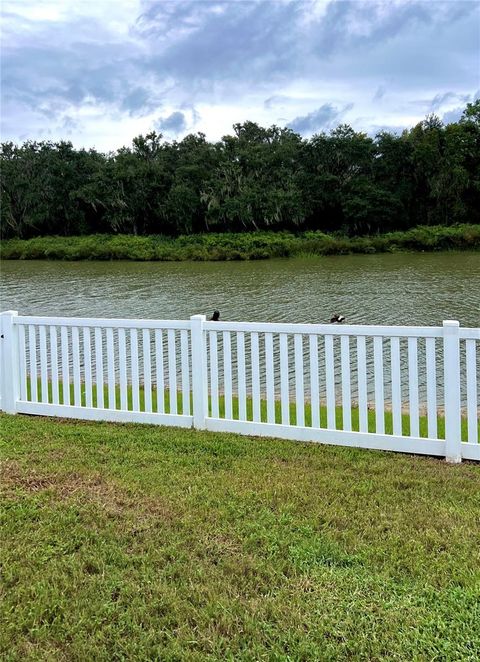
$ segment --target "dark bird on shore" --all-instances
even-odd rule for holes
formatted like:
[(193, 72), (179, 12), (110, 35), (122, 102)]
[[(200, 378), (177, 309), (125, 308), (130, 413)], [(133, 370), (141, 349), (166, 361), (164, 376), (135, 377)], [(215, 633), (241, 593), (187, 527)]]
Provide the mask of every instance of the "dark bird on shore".
[(330, 323), (334, 324), (338, 323), (342, 323), (345, 322), (345, 316), (341, 315), (335, 313), (332, 318), (331, 317)]
[(220, 312), (217, 310), (216, 309), (213, 313), (212, 318), (211, 316), (210, 321), (219, 321), (220, 317)]

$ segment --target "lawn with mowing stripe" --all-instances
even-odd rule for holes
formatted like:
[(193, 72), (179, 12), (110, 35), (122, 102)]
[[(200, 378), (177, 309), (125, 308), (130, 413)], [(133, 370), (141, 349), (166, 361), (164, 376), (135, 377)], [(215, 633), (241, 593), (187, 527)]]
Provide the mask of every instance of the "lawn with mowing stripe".
[(144, 425), (96, 423), (1, 415), (0, 659), (5, 660), (288, 660), (477, 660), (480, 654), (480, 466), (472, 464), (451, 465), (429, 458)]

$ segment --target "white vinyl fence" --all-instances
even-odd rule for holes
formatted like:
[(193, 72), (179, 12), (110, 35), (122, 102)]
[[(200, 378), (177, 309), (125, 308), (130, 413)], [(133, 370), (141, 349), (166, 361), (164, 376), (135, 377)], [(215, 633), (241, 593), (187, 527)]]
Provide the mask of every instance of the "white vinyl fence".
[(7, 412), (96, 420), (144, 422), (314, 442), (442, 456), (455, 463), (463, 459), (480, 460), (479, 425), (480, 329), (461, 329), (457, 321), (445, 321), (441, 327), (403, 327), (222, 322), (208, 322), (201, 314), (184, 321), (23, 317), (12, 311), (1, 314), (0, 377), (1, 408)]

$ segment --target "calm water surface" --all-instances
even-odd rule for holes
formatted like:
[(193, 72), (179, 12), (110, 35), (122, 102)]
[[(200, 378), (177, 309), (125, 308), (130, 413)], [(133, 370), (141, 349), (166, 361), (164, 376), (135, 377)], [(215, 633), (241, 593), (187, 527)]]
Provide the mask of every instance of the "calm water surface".
[(438, 325), (444, 319), (458, 319), (463, 326), (480, 326), (480, 252), (457, 252), (459, 253), (372, 255), (320, 257), (249, 262), (188, 263), (4, 261), (1, 266), (1, 310), (16, 309), (21, 314), (172, 319), (185, 319), (196, 312), (209, 314), (218, 307), (224, 320), (300, 322), (326, 323), (334, 311), (343, 314), (350, 323), (377, 324)]

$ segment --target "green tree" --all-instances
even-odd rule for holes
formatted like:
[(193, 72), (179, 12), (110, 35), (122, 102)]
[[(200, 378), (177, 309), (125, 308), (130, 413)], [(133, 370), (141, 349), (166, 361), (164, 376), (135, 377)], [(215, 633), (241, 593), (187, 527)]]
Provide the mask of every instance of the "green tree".
[(213, 144), (207, 141), (204, 134), (190, 134), (180, 141), (167, 142), (156, 131), (134, 138), (132, 145), (104, 155), (94, 150), (74, 149), (70, 142), (26, 142), (20, 146), (8, 141), (0, 147), (1, 237), (26, 237), (53, 234), (71, 235), (103, 232), (140, 234), (175, 234), (219, 231), (320, 229), (353, 235), (407, 228), (422, 224), (449, 224), (463, 222), (480, 223), (480, 99), (467, 105), (460, 120), (446, 126), (433, 114), (400, 136), (385, 131), (372, 138), (345, 125), (305, 140), (289, 129), (272, 126), (266, 129), (251, 121), (234, 125), (232, 134)]

